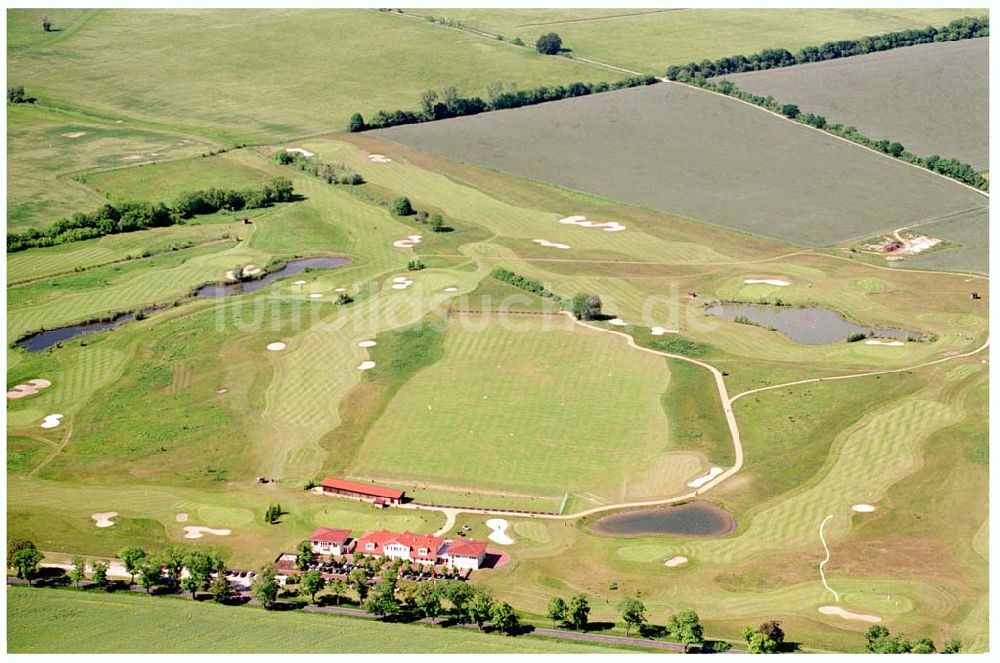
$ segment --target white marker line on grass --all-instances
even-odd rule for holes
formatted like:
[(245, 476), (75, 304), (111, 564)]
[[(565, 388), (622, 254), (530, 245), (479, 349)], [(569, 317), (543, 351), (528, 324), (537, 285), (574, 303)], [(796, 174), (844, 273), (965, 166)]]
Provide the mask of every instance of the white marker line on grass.
[(837, 603), (840, 603), (840, 595), (830, 587), (825, 577), (824, 566), (829, 562), (831, 555), (825, 539), (823, 531), (825, 526), (829, 519), (833, 518), (832, 514), (826, 517), (822, 522), (819, 529), (819, 535), (824, 548), (826, 552), (826, 557), (820, 564), (819, 568), (823, 585), (833, 594)]

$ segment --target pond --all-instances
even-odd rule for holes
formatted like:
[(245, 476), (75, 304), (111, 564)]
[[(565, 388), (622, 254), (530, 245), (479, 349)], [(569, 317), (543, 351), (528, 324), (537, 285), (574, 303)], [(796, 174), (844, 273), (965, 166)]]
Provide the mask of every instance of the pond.
[(921, 338), (921, 334), (905, 330), (867, 327), (861, 326), (847, 320), (836, 311), (820, 307), (773, 306), (737, 303), (711, 304), (704, 309), (706, 314), (731, 320), (745, 320), (759, 326), (780, 331), (795, 342), (814, 345), (845, 341), (854, 334), (864, 334), (878, 337), (905, 340), (912, 338)]
[[(348, 264), (351, 260), (341, 257), (321, 257), (291, 260), (281, 269), (268, 273), (259, 279), (237, 283), (219, 284), (210, 284), (203, 286), (196, 291), (195, 297), (222, 297), (230, 295), (251, 293), (261, 289), (278, 279), (299, 274), (308, 269), (328, 269)], [(76, 324), (35, 333), (16, 341), (16, 345), (30, 352), (39, 352), (57, 344), (80, 335), (113, 329), (134, 319), (136, 312), (123, 312), (108, 320)], [(152, 307), (141, 310), (147, 315), (160, 307)]]
[(619, 513), (603, 517), (591, 525), (591, 529), (594, 533), (620, 537), (662, 535), (685, 536), (721, 536), (734, 530), (737, 524), (732, 514), (708, 502), (695, 501), (675, 506), (660, 507)]
[(348, 264), (350, 260), (343, 257), (320, 257), (291, 260), (282, 268), (266, 274), (258, 279), (239, 282), (206, 284), (195, 292), (195, 297), (220, 297), (247, 294), (257, 291), (267, 286), (275, 280), (299, 274), (308, 269), (328, 269), (342, 266)]
[[(39, 352), (61, 342), (80, 335), (111, 329), (134, 319), (135, 312), (123, 312), (108, 320), (83, 323), (35, 333), (16, 341), (16, 345), (25, 349), (30, 352)], [(141, 310), (146, 315), (155, 311), (156, 307)]]

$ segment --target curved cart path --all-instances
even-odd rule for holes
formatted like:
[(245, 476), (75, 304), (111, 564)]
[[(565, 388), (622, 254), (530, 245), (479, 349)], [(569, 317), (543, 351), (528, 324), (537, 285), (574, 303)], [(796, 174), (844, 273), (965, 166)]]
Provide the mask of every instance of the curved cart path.
[[(442, 536), (454, 525), (456, 514), (465, 513), (559, 520), (573, 520), (599, 513), (630, 508), (662, 506), (690, 500), (717, 486), (742, 469), (744, 458), (739, 429), (732, 406), (735, 401), (744, 396), (764, 391), (803, 384), (826, 381), (849, 379), (909, 371), (978, 354), (989, 347), (989, 338), (975, 350), (934, 360), (908, 367), (865, 372), (830, 377), (806, 379), (749, 390), (730, 397), (721, 371), (708, 363), (677, 354), (663, 352), (638, 345), (632, 336), (623, 332), (604, 328), (573, 318), (575, 323), (591, 330), (624, 338), (629, 346), (643, 352), (687, 362), (708, 370), (714, 377), (734, 446), (735, 463), (721, 474), (698, 489), (682, 495), (652, 500), (616, 503), (603, 505), (568, 514), (519, 513), (504, 509), (438, 507), (413, 504), (401, 504), (400, 508), (431, 510), (445, 513), (446, 523), (435, 535)], [(572, 316), (569, 312), (562, 311), (563, 315)]]

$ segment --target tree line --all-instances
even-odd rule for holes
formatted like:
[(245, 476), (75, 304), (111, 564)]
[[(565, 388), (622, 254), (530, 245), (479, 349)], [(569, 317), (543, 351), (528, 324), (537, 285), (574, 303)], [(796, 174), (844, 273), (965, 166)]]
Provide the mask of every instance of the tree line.
[(970, 164), (951, 158), (943, 158), (938, 155), (920, 157), (906, 150), (902, 143), (885, 139), (873, 139), (861, 133), (854, 126), (831, 123), (822, 115), (801, 111), (796, 104), (779, 102), (769, 95), (765, 97), (743, 90), (729, 80), (711, 81), (699, 75), (687, 82), (699, 87), (739, 99), (785, 116), (785, 117), (835, 135), (909, 163), (922, 167), (983, 191), (989, 191), (989, 182)]
[(578, 293), (569, 299), (560, 296), (550, 291), (540, 281), (528, 278), (499, 266), (490, 271), (490, 276), (496, 279), (533, 294), (553, 301), (570, 312), (579, 320), (598, 320), (603, 318), (601, 298), (597, 295), (588, 293)]
[(333, 164), (307, 158), (299, 153), (293, 153), (283, 149), (275, 152), (275, 159), (279, 164), (295, 167), (325, 181), (329, 184), (358, 185), (366, 183), (363, 176), (355, 171), (351, 170), (343, 163)]
[(380, 111), (368, 122), (360, 113), (355, 113), (350, 119), (347, 130), (355, 132), (478, 114), (483, 112), (514, 108), (614, 90), (655, 84), (660, 81), (652, 75), (631, 77), (610, 83), (605, 82), (593, 83), (576, 82), (555, 87), (543, 86), (527, 90), (518, 90), (516, 83), (493, 82), (487, 86), (486, 97), (460, 97), (455, 86), (447, 86), (439, 90), (427, 90), (421, 96), (421, 109), (417, 111), (402, 110)]
[(222, 210), (231, 211), (267, 207), (275, 203), (291, 201), (294, 195), (293, 185), (287, 178), (275, 177), (265, 185), (240, 189), (213, 189), (184, 193), (169, 207), (164, 203), (128, 202), (115, 205), (107, 204), (90, 213), (77, 213), (68, 219), (61, 219), (45, 230), (33, 227), (22, 232), (7, 234), (7, 252), (11, 253), (37, 247), (46, 247), (110, 235), (179, 224), (196, 215), (210, 214)]
[(942, 27), (930, 27), (893, 32), (851, 40), (827, 42), (819, 46), (805, 46), (794, 54), (783, 48), (768, 48), (748, 56), (738, 55), (725, 57), (712, 61), (707, 59), (682, 65), (671, 65), (666, 72), (666, 76), (670, 81), (690, 82), (698, 76), (709, 78), (729, 74), (734, 74), (829, 60), (927, 43), (962, 40), (989, 36), (989, 21), (987, 16), (959, 18)]

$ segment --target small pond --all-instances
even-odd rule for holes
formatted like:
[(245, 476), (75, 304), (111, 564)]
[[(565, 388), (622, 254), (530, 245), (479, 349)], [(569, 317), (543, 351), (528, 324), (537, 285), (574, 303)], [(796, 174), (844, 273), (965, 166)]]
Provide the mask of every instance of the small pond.
[(320, 257), (290, 260), (283, 268), (266, 274), (258, 279), (239, 282), (207, 284), (198, 289), (195, 294), (196, 297), (220, 297), (247, 294), (260, 290), (276, 280), (302, 273), (307, 269), (328, 269), (342, 266), (349, 263), (349, 259), (342, 257)]
[(836, 311), (820, 307), (773, 306), (737, 303), (711, 304), (704, 309), (706, 314), (731, 320), (744, 319), (756, 325), (782, 332), (792, 340), (799, 343), (812, 345), (846, 341), (850, 336), (860, 333), (877, 337), (904, 340), (911, 338), (920, 338), (921, 334), (904, 330), (864, 327), (847, 320)]
[(695, 501), (675, 506), (660, 507), (619, 513), (603, 517), (591, 525), (591, 530), (598, 534), (623, 537), (661, 535), (686, 536), (721, 536), (734, 530), (737, 524), (734, 517), (728, 512), (708, 502)]
[[(288, 262), (282, 269), (268, 273), (259, 279), (237, 283), (204, 285), (195, 292), (196, 297), (222, 297), (230, 295), (251, 293), (260, 290), (279, 278), (297, 275), (308, 269), (328, 269), (348, 264), (351, 260), (341, 257), (321, 257), (293, 260)], [(31, 352), (39, 352), (68, 339), (85, 334), (108, 330), (131, 321), (135, 316), (135, 312), (124, 312), (109, 320), (76, 324), (36, 333), (18, 340), (15, 344)], [(143, 309), (143, 314), (149, 314), (159, 307)]]
[[(30, 352), (39, 352), (68, 339), (81, 335), (111, 329), (134, 319), (135, 312), (125, 312), (107, 320), (77, 324), (36, 333), (25, 337), (15, 343)], [(157, 309), (153, 308), (143, 309), (143, 313), (148, 315)]]

